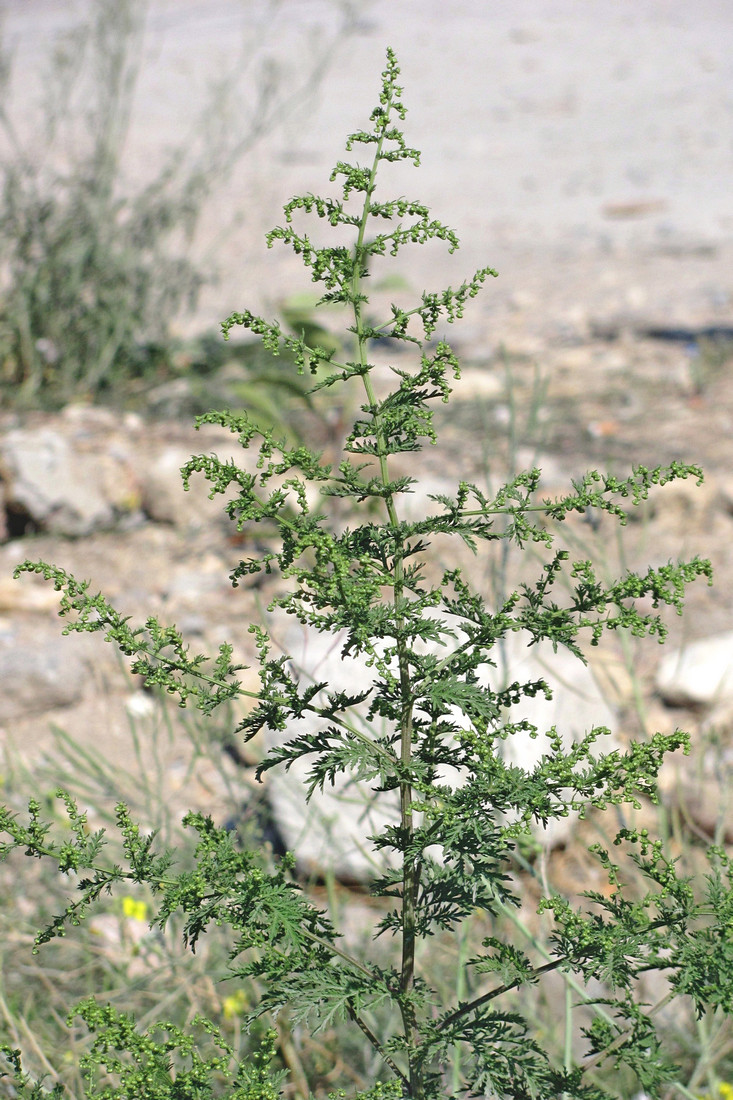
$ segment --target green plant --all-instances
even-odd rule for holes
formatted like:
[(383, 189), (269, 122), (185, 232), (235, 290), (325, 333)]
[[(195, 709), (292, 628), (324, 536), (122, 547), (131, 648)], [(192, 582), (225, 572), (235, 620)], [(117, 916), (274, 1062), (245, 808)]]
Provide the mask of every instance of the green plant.
[[(534, 822), (657, 798), (656, 779), (666, 754), (690, 745), (686, 734), (659, 735), (596, 756), (603, 729), (593, 728), (569, 750), (556, 729), (539, 730), (511, 716), (522, 698), (549, 691), (542, 680), (496, 687), (490, 672), (501, 641), (519, 630), (577, 655), (611, 630), (664, 639), (660, 606), (681, 610), (687, 583), (712, 574), (708, 562), (695, 558), (604, 581), (588, 559), (573, 560), (549, 526), (591, 508), (605, 523), (622, 523), (655, 485), (702, 474), (697, 467), (637, 468), (625, 479), (589, 472), (558, 500), (537, 499), (538, 469), (518, 473), (492, 496), (461, 480), (454, 497), (440, 496), (438, 513), (410, 522), (400, 519), (400, 502), (417, 481), (390, 468), (435, 440), (431, 401), (447, 401), (461, 368), (445, 340), (429, 343), (439, 326), (457, 321), (493, 270), (484, 267), (458, 288), (424, 293), (416, 306), (367, 323), (365, 273), (409, 243), (458, 240), (417, 201), (375, 198), (377, 172), (394, 161), (420, 162), (398, 125), (405, 116), (395, 57), (390, 51), (370, 129), (351, 134), (346, 148), (366, 147), (374, 154), (368, 167), (339, 161), (331, 178), (341, 183), (341, 197), (299, 196), (285, 206), (285, 224), (267, 237), (291, 246), (325, 289), (320, 301), (348, 305), (356, 351), (348, 363), (248, 311), (231, 315), (222, 327), (245, 326), (276, 356), (289, 351), (301, 371), (318, 372), (317, 391), (340, 385), (363, 388), (362, 404), (336, 466), (304, 446), (289, 447), (242, 416), (212, 411), (198, 420), (227, 426), (245, 447), (260, 446), (256, 475), (206, 454), (193, 457), (183, 469), (185, 486), (196, 473), (210, 480), (212, 497), (237, 490), (225, 509), (240, 530), (257, 524), (272, 535), (272, 549), (233, 568), (234, 587), (251, 574), (278, 572), (289, 588), (271, 603), (310, 629), (340, 640), (343, 654), (365, 660), (373, 680), (348, 692), (296, 679), (285, 657), (273, 657), (267, 629), (251, 625), (260, 660), (260, 691), (244, 691), (230, 645), (221, 645), (217, 656), (193, 655), (179, 632), (152, 617), (136, 628), (103, 597), (56, 565), (26, 560), (15, 572), (41, 574), (59, 590), (66, 631), (100, 632), (123, 652), (147, 683), (208, 714), (238, 696), (252, 699), (238, 732), (251, 739), (266, 727), (291, 734), (263, 758), (259, 772), (308, 760), (307, 798), (345, 772), (371, 785), (376, 801), (398, 799), (399, 820), (368, 839), (376, 856), (390, 854), (371, 891), (384, 902), (375, 932), (397, 946), (394, 964), (347, 947), (329, 915), (298, 881), (290, 853), (270, 869), (259, 851), (240, 850), (231, 834), (203, 814), (189, 813), (184, 822), (198, 836), (192, 860), (183, 867), (134, 821), (124, 803), (115, 810), (125, 858), (118, 864), (104, 858), (105, 834), (93, 831), (72, 796), (57, 792), (68, 825), (61, 834), (33, 798), (26, 819), (7, 810), (0, 817), (6, 859), (16, 848), (53, 864), (77, 886), (67, 905), (37, 936), (37, 948), (81, 921), (108, 891), (144, 886), (154, 908), (151, 924), (162, 929), (178, 914), (191, 950), (213, 928), (226, 924), (235, 936), (229, 971), (240, 983), (255, 977), (263, 992), (245, 1022), (286, 1009), (297, 1024), (322, 1030), (341, 1017), (375, 1050), (380, 1069), (362, 1098), (457, 1096), (606, 1100), (631, 1078), (652, 1097), (675, 1077), (656, 1026), (660, 1010), (675, 996), (689, 997), (697, 1014), (733, 1008), (733, 970), (729, 934), (733, 911), (733, 878), (727, 852), (712, 845), (703, 882), (680, 876), (661, 844), (644, 829), (619, 828), (611, 845), (589, 848), (609, 888), (585, 893), (584, 908), (547, 889), (536, 909), (549, 928), (549, 950), (496, 935), (500, 918), (519, 919), (518, 867), (528, 865), (522, 847)], [(259, 1062), (239, 1062), (212, 1026), (202, 1021), (202, 1046), (171, 1026), (159, 1037), (136, 1029), (129, 1018), (88, 1001), (78, 1010), (99, 1037), (88, 1059), (90, 1097), (147, 1099), (223, 1095), (263, 1099), (275, 1095), (281, 1082), (264, 1068), (275, 1051), (268, 1037)], [(517, 587), (490, 609), (458, 564), (434, 574), (429, 543), (445, 537), (494, 552), (510, 541), (545, 555), (538, 581)], [(515, 1000), (553, 971), (566, 983), (566, 1038), (559, 1057), (547, 1051)], [(457, 975), (451, 1004), (437, 994), (424, 948), (432, 936), (456, 940)], [(369, 362), (369, 342), (386, 336), (415, 349), (414, 370), (394, 369), (391, 390)], [(546, 752), (532, 771), (504, 762), (500, 743), (523, 733), (546, 738)], [(296, 218), (312, 212), (353, 242), (320, 247), (296, 227)], [(639, 978), (655, 969), (667, 975), (668, 992), (651, 1008), (635, 996)], [(594, 1012), (580, 1057), (570, 1043), (573, 1014), (581, 1004)], [(493, 923), (477, 950), (462, 935), (477, 911)], [(353, 506), (353, 525), (331, 524), (327, 505), (336, 498)], [(301, 735), (296, 724), (306, 714), (320, 720), (317, 731)], [(12, 1070), (24, 1088), (19, 1063), (11, 1050)], [(442, 769), (455, 769), (461, 780), (449, 784)]]
[[(238, 1021), (228, 1011), (226, 989), (216, 979), (226, 966), (229, 944), (224, 936), (213, 940), (195, 955), (178, 951), (176, 938), (148, 929), (149, 907), (145, 893), (118, 895), (78, 931), (72, 943), (56, 940), (38, 956), (30, 954), (37, 928), (65, 905), (65, 889), (53, 867), (43, 863), (24, 879), (22, 894), (14, 889), (12, 866), (0, 868), (0, 1043), (24, 1047), (43, 1072), (57, 1071), (72, 1096), (83, 1095), (82, 1063), (92, 1038), (77, 1021), (70, 1034), (65, 1022), (70, 1007), (93, 993), (120, 1012), (133, 1013), (140, 1027), (151, 1027), (160, 1019), (186, 1030), (202, 1011), (242, 1050)], [(1, 778), (2, 800), (20, 810), (27, 790), (50, 791), (60, 784), (88, 809), (90, 828), (115, 826), (114, 803), (124, 799), (135, 818), (156, 831), (159, 842), (176, 848), (179, 867), (187, 860), (190, 844), (179, 818), (201, 780), (218, 793), (216, 813), (225, 821), (236, 816), (238, 840), (251, 845), (262, 844), (254, 799), (242, 810), (243, 792), (236, 768), (221, 750), (234, 724), (224, 708), (217, 716), (214, 730), (195, 712), (178, 711), (164, 700), (137, 696), (134, 701), (149, 704), (136, 719), (129, 713), (130, 737), (136, 760), (128, 768), (110, 765), (107, 753), (82, 746), (72, 735), (56, 728), (52, 755), (28, 772), (16, 755), (6, 749)], [(163, 760), (174, 736), (180, 752), (189, 751), (187, 776), (178, 771), (172, 785)], [(116, 861), (125, 859), (121, 847), (107, 847), (107, 854)], [(43, 812), (54, 814), (55, 799), (42, 798)]]

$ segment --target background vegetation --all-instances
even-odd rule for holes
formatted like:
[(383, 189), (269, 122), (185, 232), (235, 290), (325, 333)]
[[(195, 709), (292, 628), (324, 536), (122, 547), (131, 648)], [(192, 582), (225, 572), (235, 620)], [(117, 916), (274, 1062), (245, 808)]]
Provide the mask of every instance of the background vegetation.
[[(125, 157), (145, 43), (148, 0), (94, 0), (87, 21), (56, 37), (42, 78), (43, 98), (34, 132), (28, 132), (29, 107), (12, 96), (13, 50), (0, 39), (0, 332), (0, 401), (16, 408), (58, 407), (72, 399), (134, 401), (143, 409), (151, 387), (184, 376), (195, 379), (184, 400), (174, 401), (175, 390), (161, 393), (175, 415), (210, 408), (207, 385), (222, 365), (222, 341), (205, 336), (186, 347), (172, 335), (177, 316), (194, 310), (201, 287), (216, 278), (215, 258), (193, 262), (191, 251), (204, 208), (241, 160), (316, 91), (333, 57), (353, 28), (354, 10), (347, 0), (332, 0), (341, 15), (337, 31), (317, 44), (301, 73), (281, 72), (270, 61), (267, 50), (270, 28), (282, 0), (270, 0), (247, 15), (248, 31), (239, 49), (233, 44), (231, 70), (212, 80), (208, 100), (186, 136), (173, 145), (153, 178), (141, 183), (130, 177)], [(266, 378), (260, 376), (261, 359), (255, 350), (239, 348), (228, 354), (245, 366), (236, 397), (265, 402), (268, 388), (282, 405), (298, 384), (286, 380), (289, 372), (271, 367)], [(256, 89), (252, 99), (243, 93), (244, 78)], [(246, 385), (250, 372), (258, 379), (255, 387)]]

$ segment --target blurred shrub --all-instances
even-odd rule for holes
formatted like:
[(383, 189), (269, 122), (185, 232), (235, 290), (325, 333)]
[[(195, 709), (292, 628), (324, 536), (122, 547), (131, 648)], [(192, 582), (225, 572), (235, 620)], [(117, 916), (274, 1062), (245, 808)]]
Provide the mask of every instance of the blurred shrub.
[[(11, 51), (0, 43), (0, 138), (5, 148), (0, 164), (0, 398), (5, 404), (59, 406), (75, 396), (95, 399), (136, 379), (163, 381), (173, 370), (172, 320), (184, 309), (194, 308), (199, 290), (212, 274), (200, 271), (187, 256), (205, 201), (245, 153), (314, 90), (333, 56), (335, 42), (357, 25), (348, 0), (332, 0), (342, 17), (333, 36), (324, 36), (307, 56), (307, 73), (280, 72), (262, 52), (266, 29), (283, 0), (270, 0), (257, 23), (248, 18), (249, 52), (237, 58), (232, 74), (219, 79), (193, 131), (196, 139), (173, 150), (152, 182), (136, 186), (124, 177), (122, 163), (141, 59), (147, 5), (145, 0), (96, 0), (88, 6), (88, 21), (55, 38), (45, 74), (40, 133), (21, 140), (21, 126), (10, 93)], [(242, 71), (253, 67), (257, 93), (244, 119), (232, 107)]]

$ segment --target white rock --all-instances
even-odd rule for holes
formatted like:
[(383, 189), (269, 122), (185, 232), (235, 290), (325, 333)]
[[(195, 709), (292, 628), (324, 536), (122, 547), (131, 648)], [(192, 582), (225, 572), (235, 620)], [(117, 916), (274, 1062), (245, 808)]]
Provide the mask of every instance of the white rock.
[(681, 706), (709, 706), (733, 699), (733, 630), (693, 642), (675, 651), (668, 653), (661, 663), (656, 676), (656, 689), (667, 704)]
[[(97, 410), (106, 414), (106, 419), (89, 418), (92, 410), (84, 410), (84, 419), (80, 420), (75, 406), (70, 406), (59, 420), (61, 428), (19, 429), (8, 432), (0, 441), (0, 479), (5, 508), (9, 514), (30, 519), (39, 529), (75, 538), (113, 526), (119, 517), (133, 514), (139, 505), (139, 485), (128, 444), (111, 430), (115, 422), (109, 410)], [(100, 441), (97, 435), (104, 430), (104, 438)], [(66, 438), (71, 428), (73, 439)]]
[[(41, 583), (35, 578), (24, 577), (20, 579), (6, 578), (0, 579), (0, 611), (19, 612), (32, 612), (46, 614), (50, 611), (57, 612), (59, 604), (59, 594), (46, 583)], [(20, 553), (16, 552), (16, 560), (21, 557)]]
[(211, 517), (211, 503), (208, 498), (211, 485), (201, 476), (192, 477), (190, 491), (184, 492), (181, 469), (192, 456), (192, 449), (178, 446), (168, 446), (151, 461), (142, 475), (142, 506), (147, 515), (154, 521), (187, 527), (200, 526)]
[[(376, 798), (367, 784), (357, 782), (345, 774), (336, 775), (333, 786), (326, 785), (323, 793), (316, 791), (308, 804), (305, 800), (309, 763), (307, 757), (298, 760), (286, 771), (281, 765), (266, 773), (267, 794), (276, 826), (288, 850), (296, 852), (300, 873), (318, 875), (328, 869), (342, 882), (368, 882), (384, 870), (385, 865), (396, 865), (396, 854), (385, 852), (377, 859), (367, 839), (369, 835), (381, 832), (387, 824), (399, 824), (399, 802), (395, 791)], [(327, 635), (295, 627), (286, 633), (286, 648), (302, 683), (327, 681), (331, 690), (356, 690), (370, 684), (372, 677), (365, 658), (342, 659), (343, 635)], [(322, 728), (324, 723), (314, 715), (289, 725), (287, 732), (268, 731), (266, 741), (267, 748), (282, 744), (296, 736)]]
[(494, 400), (505, 392), (505, 380), (498, 374), (493, 372), (488, 364), (482, 367), (468, 368), (462, 368), (460, 381), (456, 384), (456, 397), (460, 400)]
[(52, 643), (15, 646), (0, 650), (0, 679), (3, 689), (0, 699), (0, 722), (73, 705), (82, 698), (88, 674), (86, 667), (71, 639), (63, 638)]
[[(329, 867), (340, 880), (366, 882), (385, 865), (377, 862), (367, 836), (381, 831), (387, 823), (397, 824), (399, 813), (397, 792), (375, 798), (369, 784), (341, 774), (322, 794), (317, 790), (307, 805), (305, 799), (308, 757), (296, 761), (287, 772), (281, 765), (266, 773), (267, 790), (275, 821), (287, 848), (296, 853), (301, 871), (315, 874)], [(544, 680), (552, 690), (551, 701), (542, 695), (524, 699), (507, 713), (507, 721), (527, 720), (540, 731), (537, 739), (519, 732), (499, 743), (504, 759), (530, 773), (550, 749), (545, 733), (555, 725), (567, 749), (594, 727), (608, 727), (611, 737), (602, 737), (597, 745), (598, 754), (618, 748), (616, 716), (604, 699), (588, 668), (566, 651), (553, 653), (551, 643), (528, 647), (529, 636), (513, 635), (506, 642), (505, 659), (497, 657), (498, 667), (484, 666), (480, 678), (485, 685)], [(296, 625), (284, 631), (283, 646), (303, 682), (327, 682), (331, 690), (356, 691), (370, 687), (373, 678), (364, 658), (342, 658), (343, 635), (325, 635)], [(547, 848), (565, 842), (573, 831), (575, 816), (533, 827), (534, 834)], [(285, 733), (268, 733), (268, 748), (325, 725), (313, 715), (290, 725)], [(458, 769), (445, 769), (442, 781), (457, 785), (462, 780)], [(394, 863), (395, 853), (382, 853), (378, 859)], [(364, 713), (357, 717), (367, 728)]]
[(143, 691), (136, 691), (127, 698), (125, 705), (125, 709), (132, 719), (152, 718), (156, 712), (156, 702), (150, 695)]
[[(202, 473), (192, 473), (188, 491), (184, 490), (181, 469), (196, 453), (195, 445), (201, 445), (201, 439), (193, 438), (191, 447), (168, 445), (150, 460), (141, 472), (143, 510), (153, 520), (183, 528), (198, 529), (221, 515), (226, 502), (237, 495), (237, 486), (234, 482), (225, 494), (210, 499), (211, 484)], [(210, 449), (224, 462), (232, 461), (241, 467), (254, 470), (258, 454), (238, 447), (229, 434), (225, 441), (225, 447), (215, 446)]]
[(196, 610), (205, 606), (215, 594), (225, 594), (231, 590), (231, 584), (222, 568), (221, 558), (214, 554), (205, 554), (198, 561), (195, 568), (183, 568), (172, 571), (164, 590), (166, 599), (174, 605), (177, 614), (182, 610)]
[(424, 519), (425, 517), (439, 515), (445, 513), (445, 505), (439, 501), (431, 498), (437, 496), (445, 496), (452, 500), (456, 497), (459, 485), (459, 479), (430, 476), (423, 476), (418, 483), (410, 486), (410, 490), (400, 495), (400, 514), (405, 521), (414, 522)]
[(115, 510), (101, 490), (95, 475), (98, 464), (76, 455), (64, 437), (52, 429), (35, 430), (20, 429), (9, 432), (0, 443), (0, 461), (7, 506), (24, 512), (43, 529), (64, 535), (79, 536), (112, 524)]

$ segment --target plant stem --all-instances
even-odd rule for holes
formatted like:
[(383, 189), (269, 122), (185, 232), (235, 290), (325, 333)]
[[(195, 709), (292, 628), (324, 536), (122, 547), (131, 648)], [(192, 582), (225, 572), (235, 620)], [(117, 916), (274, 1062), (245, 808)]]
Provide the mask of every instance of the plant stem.
[(377, 1037), (365, 1022), (358, 1015), (352, 1005), (347, 1003), (347, 1010), (350, 1018), (354, 1021), (364, 1034), (373, 1047), (377, 1050), (385, 1062), (405, 1086), (409, 1085), (408, 1079), (385, 1050), (382, 1044)]
[[(387, 493), (384, 500), (395, 541), (392, 594), (395, 611), (395, 632), (401, 696), (400, 735), (400, 761), (402, 772), (399, 785), (400, 799), (400, 829), (403, 854), (402, 915), (402, 946), (399, 1005), (407, 1046), (409, 1066), (409, 1096), (414, 1100), (423, 1100), (424, 1092), (422, 1068), (416, 1056), (419, 1034), (414, 1008), (410, 1001), (414, 983), (416, 935), (416, 903), (419, 887), (419, 866), (414, 857), (405, 855), (414, 835), (413, 794), (409, 773), (412, 758), (413, 706), (408, 656), (404, 635), (404, 621), (401, 609), (404, 596), (404, 558), (399, 529), (399, 522), (393, 494)], [(364, 242), (377, 170), (381, 158), (385, 132), (383, 127), (377, 143), (367, 186), (354, 254), (351, 293), (361, 375), (369, 408), (372, 414), (381, 481), (384, 486), (389, 484), (386, 435), (378, 410), (377, 399), (369, 372), (367, 344), (362, 313), (361, 277), (365, 254)], [(388, 116), (394, 104), (392, 99), (382, 107)]]

